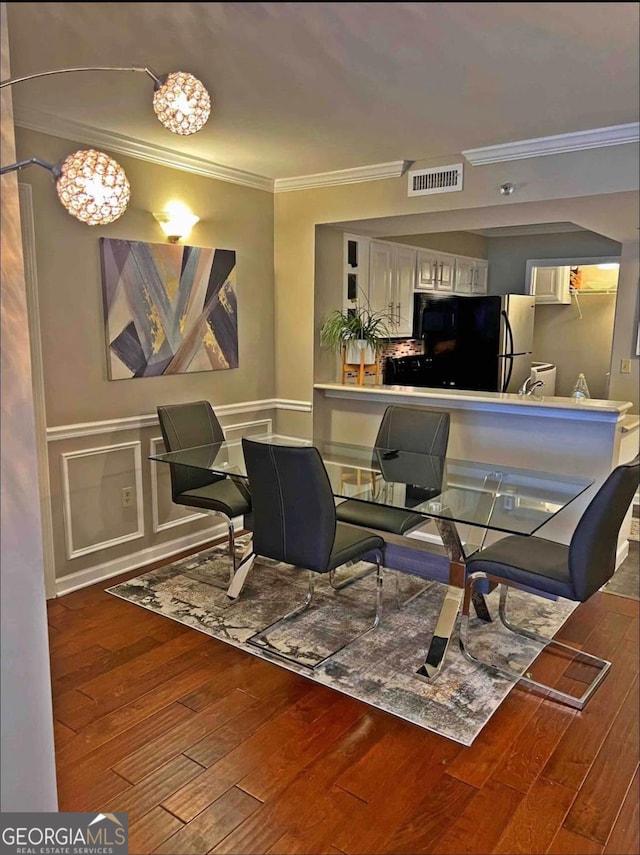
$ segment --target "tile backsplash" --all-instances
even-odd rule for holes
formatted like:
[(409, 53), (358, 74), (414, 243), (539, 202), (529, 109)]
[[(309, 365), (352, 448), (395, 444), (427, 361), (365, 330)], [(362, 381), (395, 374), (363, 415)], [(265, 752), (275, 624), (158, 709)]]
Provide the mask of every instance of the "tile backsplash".
[[(378, 361), (380, 378), (380, 382), (383, 383), (383, 370), (386, 357), (398, 357), (414, 355), (423, 353), (423, 343), (421, 340), (407, 339), (397, 339), (395, 340), (390, 340), (381, 350), (378, 357)], [(375, 379), (375, 373), (371, 370), (365, 371), (365, 382), (372, 383)], [(357, 372), (348, 372), (346, 376), (347, 382), (357, 382)]]

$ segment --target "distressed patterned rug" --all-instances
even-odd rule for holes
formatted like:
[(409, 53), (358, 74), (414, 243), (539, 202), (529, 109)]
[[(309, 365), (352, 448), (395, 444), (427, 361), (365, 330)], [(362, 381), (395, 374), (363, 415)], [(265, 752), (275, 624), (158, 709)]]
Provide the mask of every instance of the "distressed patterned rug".
[[(229, 557), (221, 546), (163, 567), (107, 589), (109, 593), (181, 623), (434, 732), (469, 746), (513, 687), (512, 683), (468, 664), (459, 651), (457, 634), (452, 640), (443, 671), (434, 683), (428, 685), (413, 675), (424, 660), (446, 588), (437, 582), (400, 611), (395, 602), (395, 572), (387, 570), (384, 575), (385, 604), (381, 626), (332, 657), (314, 671), (282, 660), (246, 644), (246, 639), (304, 601), (307, 588), (307, 573), (269, 560), (257, 560), (239, 600), (230, 605), (223, 590), (212, 585), (212, 579), (228, 579)], [(374, 613), (375, 578), (375, 573), (339, 591), (332, 589), (325, 578), (317, 578), (314, 606), (268, 639), (286, 653), (318, 659), (369, 626)], [(478, 655), (523, 671), (541, 649), (537, 643), (516, 638), (497, 622), (482, 625), (476, 619), (472, 639)], [(551, 602), (522, 592), (510, 594), (510, 614), (516, 623), (523, 622), (544, 635), (553, 635), (577, 605), (568, 601)], [(424, 585), (424, 581), (401, 573), (403, 598)], [(487, 597), (492, 613), (497, 614), (496, 592)], [(365, 565), (354, 565), (350, 572), (359, 572)]]

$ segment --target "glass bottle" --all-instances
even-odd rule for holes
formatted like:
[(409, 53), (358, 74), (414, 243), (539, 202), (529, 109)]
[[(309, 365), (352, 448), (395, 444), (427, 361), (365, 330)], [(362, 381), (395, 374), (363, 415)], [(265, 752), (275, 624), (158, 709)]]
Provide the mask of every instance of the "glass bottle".
[(584, 374), (580, 373), (574, 386), (571, 395), (572, 398), (576, 400), (588, 399), (591, 398)]

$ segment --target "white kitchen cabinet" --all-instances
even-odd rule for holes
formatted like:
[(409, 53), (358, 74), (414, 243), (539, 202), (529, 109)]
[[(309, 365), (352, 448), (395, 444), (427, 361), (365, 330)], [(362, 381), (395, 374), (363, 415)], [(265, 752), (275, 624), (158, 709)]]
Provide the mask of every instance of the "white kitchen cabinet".
[(549, 266), (547, 267), (533, 267), (531, 274), (531, 286), (536, 303), (559, 304), (567, 304), (571, 303), (570, 286), (570, 266)]
[(402, 245), (372, 240), (369, 247), (369, 305), (372, 311), (386, 312), (390, 318), (389, 326), (393, 336), (401, 337), (410, 336), (412, 332), (413, 296), (416, 273), (416, 250)]
[(454, 285), (454, 292), (462, 294), (487, 294), (488, 272), (488, 262), (483, 260), (463, 257), (455, 257)]
[(446, 292), (452, 291), (454, 286), (455, 256), (441, 253), (435, 253), (431, 251), (419, 250), (416, 288), (420, 290), (432, 290)]

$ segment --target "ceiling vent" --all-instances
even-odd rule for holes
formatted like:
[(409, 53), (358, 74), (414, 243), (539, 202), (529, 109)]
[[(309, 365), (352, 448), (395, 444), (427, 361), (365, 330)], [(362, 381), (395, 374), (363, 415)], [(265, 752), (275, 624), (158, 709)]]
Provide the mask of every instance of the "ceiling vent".
[(408, 171), (408, 195), (413, 196), (462, 191), (463, 171), (463, 163), (426, 169)]

